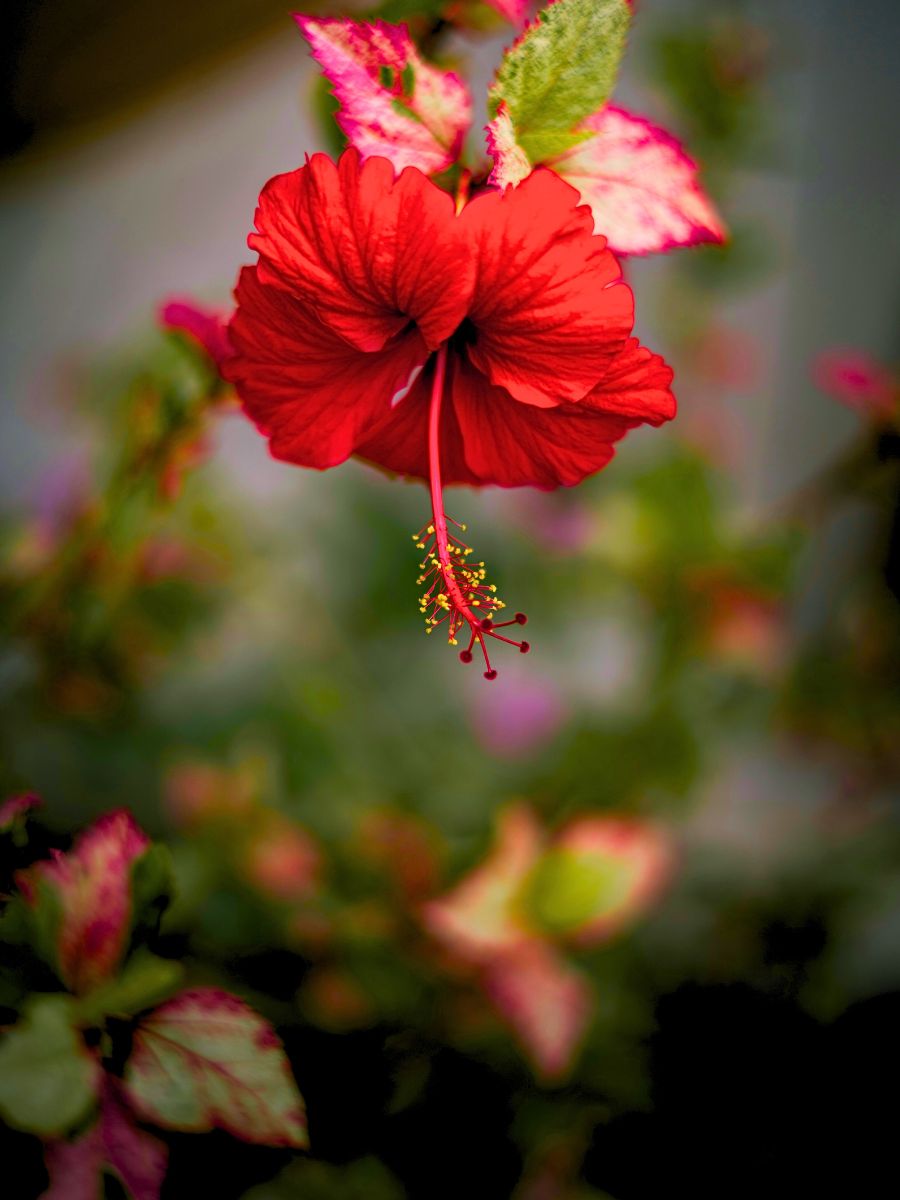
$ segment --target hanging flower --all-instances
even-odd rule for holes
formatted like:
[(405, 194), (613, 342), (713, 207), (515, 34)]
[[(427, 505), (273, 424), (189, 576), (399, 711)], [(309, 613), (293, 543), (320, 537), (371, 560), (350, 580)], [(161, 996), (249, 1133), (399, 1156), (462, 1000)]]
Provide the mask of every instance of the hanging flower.
[(497, 623), (503, 604), (442, 504), (444, 484), (556, 487), (574, 485), (607, 464), (624, 433), (641, 423), (660, 424), (674, 415), (670, 368), (631, 337), (634, 300), (614, 257), (573, 189), (548, 170), (538, 170), (516, 188), (454, 201), (413, 166), (396, 175), (389, 161), (347, 150), (337, 164), (319, 153), (296, 171), (273, 178), (263, 190), (250, 243), (260, 260), (241, 272), (229, 334), (235, 354), (223, 367), (276, 458), (309, 467), (330, 469), (354, 454), (395, 473), (429, 481), (432, 516), (415, 538), (424, 555), (420, 580), (426, 589), (421, 606), (429, 632), (445, 622), (451, 645), (463, 629), (470, 640), (459, 656), (470, 662), (476, 642), (483, 653), (486, 678), (495, 678), (485, 643), (492, 637), (528, 649), (497, 631), (505, 625), (524, 624), (524, 614)]

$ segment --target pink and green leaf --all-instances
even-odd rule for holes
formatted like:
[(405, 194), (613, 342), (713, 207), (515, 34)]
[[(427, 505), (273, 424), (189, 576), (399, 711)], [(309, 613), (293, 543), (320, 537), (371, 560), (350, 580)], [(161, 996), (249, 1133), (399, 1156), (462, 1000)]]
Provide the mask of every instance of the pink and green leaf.
[(116, 974), (129, 942), (133, 914), (132, 895), (132, 866), (149, 850), (150, 842), (126, 810), (118, 810), (101, 818), (78, 839), (70, 853), (55, 852), (51, 859), (37, 864), (17, 877), (23, 896), (32, 909), (44, 951), (69, 990), (82, 994)]
[(397, 171), (414, 165), (428, 175), (443, 171), (457, 160), (471, 117), (471, 101), (465, 84), (456, 74), (430, 65), (420, 56), (405, 26), (394, 26), (381, 21), (356, 22), (335, 18), (315, 18), (298, 14), (294, 17), (340, 104), (335, 118), (346, 136), (363, 157), (381, 156), (389, 159)]
[(568, 151), (591, 135), (578, 129), (582, 122), (604, 105), (612, 93), (630, 19), (630, 10), (626, 0), (557, 0), (539, 12), (535, 21), (527, 26), (520, 38), (506, 51), (488, 93), (489, 115), (494, 119), (502, 102), (506, 106), (517, 143), (533, 165)]
[(135, 1029), (132, 1052), (126, 1068), (125, 1089), (130, 1104), (141, 1118), (166, 1128), (198, 1132), (220, 1128), (247, 1142), (304, 1148), (308, 1143), (304, 1106), (279, 1039), (269, 1023), (239, 998), (217, 989), (201, 988), (185, 991), (150, 1014)]
[(588, 816), (569, 823), (537, 865), (528, 880), (525, 900), (531, 920), (549, 936), (560, 937), (583, 946), (608, 940), (650, 906), (670, 878), (673, 856), (670, 840), (657, 826), (640, 820), (606, 816)]
[(83, 1135), (72, 1142), (54, 1141), (46, 1147), (45, 1158), (51, 1184), (40, 1200), (101, 1200), (104, 1193), (102, 1176), (106, 1169), (119, 1178), (131, 1200), (158, 1200), (166, 1173), (168, 1149), (160, 1139), (138, 1126), (120, 1095), (118, 1082), (106, 1076), (99, 1120)]
[(531, 811), (523, 807), (512, 807), (500, 813), (494, 847), (486, 860), (468, 875), (446, 896), (430, 902), (423, 908), (423, 918), (430, 931), (454, 953), (464, 960), (477, 963), (487, 960), (497, 953), (519, 945), (531, 938), (531, 931), (523, 921), (519, 903), (523, 885), (541, 855), (542, 833)]
[(671, 135), (642, 118), (610, 105), (589, 117), (580, 128), (591, 135), (588, 140), (548, 164), (581, 193), (582, 200), (592, 208), (596, 231), (606, 237), (611, 249), (620, 254), (645, 254), (708, 242), (722, 242), (727, 234), (720, 217), (700, 184), (698, 168)]
[(493, 166), (488, 182), (493, 186), (504, 189), (509, 186), (515, 186), (530, 174), (532, 167), (527, 155), (516, 140), (515, 131), (505, 102), (501, 102), (493, 119), (485, 128), (487, 149), (493, 161)]

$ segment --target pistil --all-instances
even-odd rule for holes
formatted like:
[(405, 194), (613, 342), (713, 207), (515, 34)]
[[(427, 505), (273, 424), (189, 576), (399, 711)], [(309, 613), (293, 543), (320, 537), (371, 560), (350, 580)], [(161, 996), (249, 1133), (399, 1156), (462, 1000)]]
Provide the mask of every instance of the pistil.
[(484, 678), (494, 680), (498, 673), (491, 665), (486, 643), (487, 637), (515, 646), (522, 654), (531, 650), (528, 641), (516, 641), (496, 631), (514, 625), (524, 625), (527, 619), (524, 613), (516, 613), (513, 619), (497, 623), (493, 617), (506, 606), (497, 595), (496, 585), (487, 582), (484, 561), (471, 562), (472, 549), (458, 536), (467, 528), (446, 515), (444, 510), (440, 466), (440, 433), (441, 411), (447, 372), (447, 346), (445, 342), (437, 351), (429, 414), (428, 439), (432, 521), (414, 536), (417, 546), (426, 552), (418, 582), (429, 586), (420, 600), (420, 610), (425, 617), (427, 634), (447, 622), (448, 644), (459, 645), (458, 633), (467, 625), (469, 639), (467, 647), (459, 652), (460, 661), (471, 663), (476, 642), (484, 659)]

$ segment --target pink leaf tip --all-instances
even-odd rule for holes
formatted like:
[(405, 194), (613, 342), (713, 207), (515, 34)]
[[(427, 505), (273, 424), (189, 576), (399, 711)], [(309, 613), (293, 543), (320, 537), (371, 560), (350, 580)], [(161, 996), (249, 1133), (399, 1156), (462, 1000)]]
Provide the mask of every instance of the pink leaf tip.
[(363, 157), (379, 156), (387, 158), (398, 172), (411, 165), (430, 175), (444, 170), (457, 160), (471, 117), (471, 101), (465, 84), (455, 73), (435, 67), (422, 59), (406, 28), (381, 21), (358, 22), (337, 18), (315, 18), (295, 13), (294, 18), (330, 84), (340, 107), (336, 120), (347, 137)]
[(700, 184), (697, 166), (672, 135), (642, 118), (610, 104), (586, 120), (581, 128), (592, 133), (590, 138), (548, 165), (580, 191), (582, 200), (591, 207), (597, 232), (605, 235), (612, 250), (620, 254), (647, 254), (709, 242), (718, 243), (726, 240), (726, 227)]

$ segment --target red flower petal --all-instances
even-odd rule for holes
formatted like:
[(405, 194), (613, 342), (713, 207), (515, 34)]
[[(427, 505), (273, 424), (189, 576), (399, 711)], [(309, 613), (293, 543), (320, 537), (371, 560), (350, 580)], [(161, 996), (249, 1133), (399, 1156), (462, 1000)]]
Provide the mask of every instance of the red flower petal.
[(471, 361), (495, 383), (506, 388), (516, 399), (541, 407), (581, 398), (594, 387), (626, 340), (633, 326), (633, 297), (604, 238), (594, 235), (590, 210), (579, 205), (578, 193), (552, 173), (543, 169), (534, 172), (517, 187), (478, 196), (462, 212), (459, 223), (467, 237), (470, 256), (477, 262), (477, 282), (468, 315), (478, 334), (467, 350)]
[[(416, 380), (407, 395), (376, 423), (357, 447), (358, 455), (396, 474), (427, 480), (429, 476), (428, 447), (428, 428), (430, 393), (433, 377), (431, 368), (427, 368)], [(440, 429), (441, 455), (441, 473), (444, 484), (477, 484), (481, 481), (472, 471), (466, 461), (461, 430), (452, 403), (442, 405)]]
[(602, 410), (656, 425), (675, 417), (677, 405), (671, 390), (673, 371), (660, 356), (641, 346), (636, 338), (630, 338), (600, 383), (585, 398), (583, 403), (598, 411)]
[(303, 168), (271, 179), (262, 192), (256, 216), (257, 233), (250, 235), (249, 245), (260, 253), (260, 280), (280, 285), (309, 307), (323, 323), (359, 350), (377, 351), (414, 320), (430, 349), (434, 349), (456, 329), (465, 314), (473, 286), (474, 264), (465, 249), (450, 196), (435, 186), (417, 169), (409, 167), (396, 177), (389, 161), (374, 156), (361, 165), (357, 150), (347, 150), (336, 166), (326, 155), (315, 154)]
[(428, 352), (419, 333), (414, 330), (401, 334), (380, 352), (364, 353), (354, 349), (328, 326), (321, 323), (309, 307), (281, 288), (265, 285), (256, 267), (243, 269), (235, 292), (238, 306), (229, 330), (236, 355), (226, 363), (225, 375), (236, 385), (246, 412), (269, 439), (272, 456), (304, 466), (324, 469), (344, 461), (354, 451), (363, 432), (389, 410), (392, 397), (406, 386), (413, 371), (423, 363)]
[(614, 453), (613, 444), (640, 420), (603, 412), (585, 402), (543, 409), (521, 404), (502, 388), (493, 386), (471, 364), (463, 363), (453, 375), (453, 399), (464, 440), (467, 463), (482, 483), (493, 483), (505, 487), (532, 486), (545, 489), (574, 485), (606, 465)]

